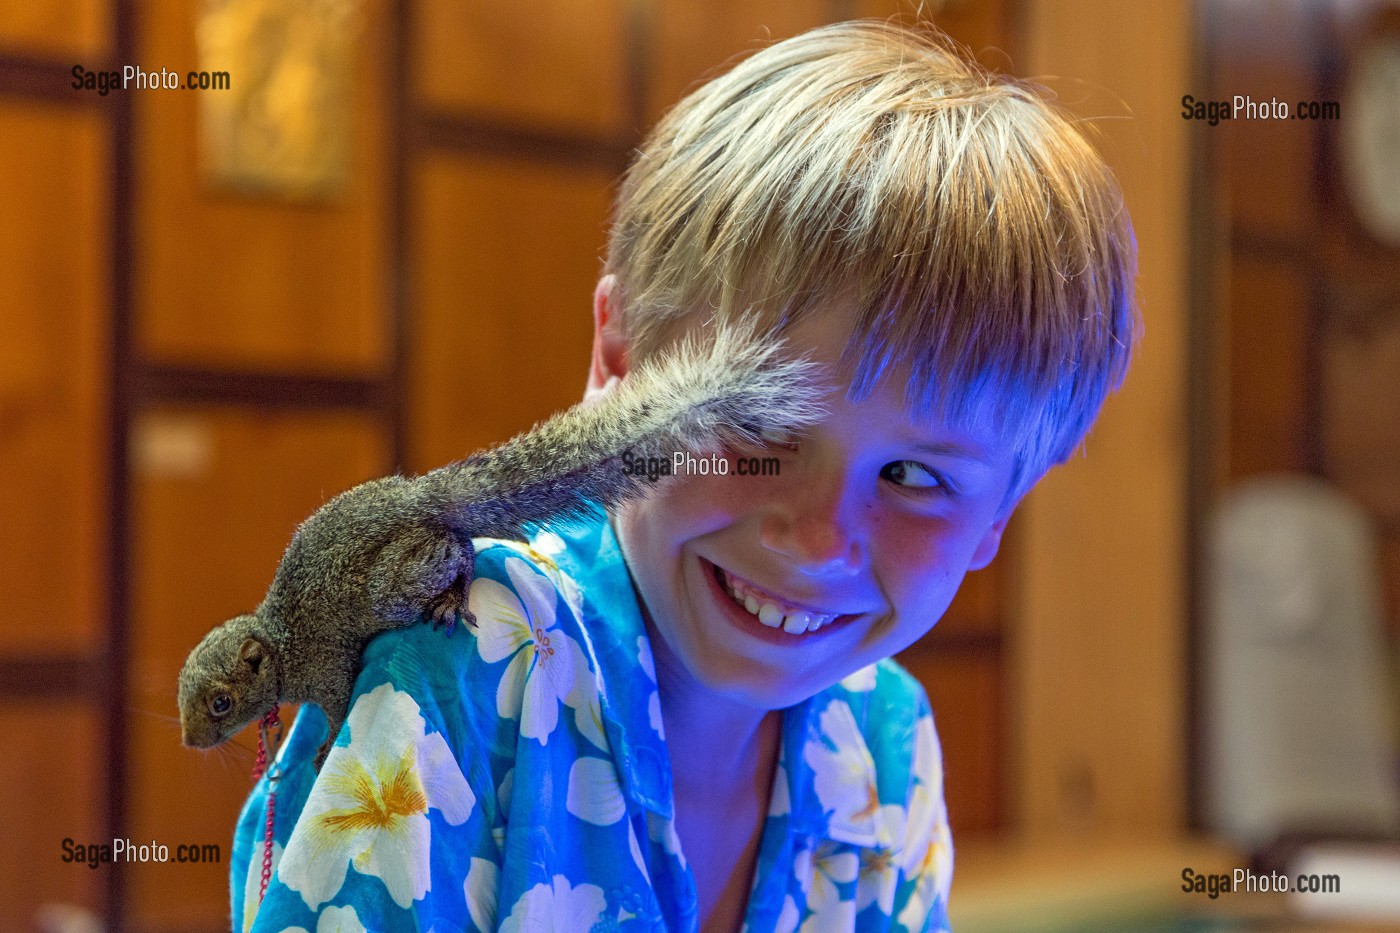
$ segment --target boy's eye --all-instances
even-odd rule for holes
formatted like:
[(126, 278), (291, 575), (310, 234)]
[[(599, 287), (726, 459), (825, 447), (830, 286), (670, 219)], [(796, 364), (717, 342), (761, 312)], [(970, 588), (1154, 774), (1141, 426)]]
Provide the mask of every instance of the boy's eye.
[(881, 477), (911, 489), (926, 489), (947, 488), (947, 485), (942, 478), (922, 464), (911, 460), (900, 460), (886, 465), (881, 472)]

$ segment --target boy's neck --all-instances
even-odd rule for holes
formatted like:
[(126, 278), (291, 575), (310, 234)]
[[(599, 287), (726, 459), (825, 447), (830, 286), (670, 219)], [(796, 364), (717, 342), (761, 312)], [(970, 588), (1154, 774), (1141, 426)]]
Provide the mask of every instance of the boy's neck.
[(747, 786), (756, 780), (767, 788), (776, 763), (782, 720), (781, 710), (766, 710), (735, 701), (705, 687), (681, 669), (648, 617), (646, 623), (655, 664), (666, 743), (673, 770), (673, 780), (679, 797), (698, 788), (722, 788), (742, 784)]
[(722, 788), (740, 785), (746, 788), (756, 785), (768, 786), (777, 761), (782, 715), (780, 711), (745, 710), (735, 715), (720, 715), (704, 701), (689, 705), (668, 694), (662, 684), (661, 701), (667, 747), (673, 770), (673, 780), (679, 797), (697, 788)]

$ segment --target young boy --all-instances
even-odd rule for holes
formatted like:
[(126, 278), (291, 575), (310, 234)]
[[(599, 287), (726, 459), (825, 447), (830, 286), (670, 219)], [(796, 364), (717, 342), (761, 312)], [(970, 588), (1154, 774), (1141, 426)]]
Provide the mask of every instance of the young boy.
[(595, 293), (590, 395), (681, 336), (744, 316), (790, 350), (820, 361), (831, 386), (826, 420), (800, 436), (771, 439), (775, 476), (676, 475), (612, 518), (544, 531), (529, 545), (482, 541), (469, 601), (478, 629), (449, 639), (425, 625), (394, 631), (370, 643), (348, 722), (319, 776), (309, 767), (324, 728), (315, 714), (300, 716), (281, 751), (270, 884), (260, 904), (268, 782), (257, 786), (240, 821), (232, 869), (235, 924), (259, 930), (943, 930), (952, 862), (937, 740), (924, 691), (888, 658), (924, 635), (945, 611), (965, 573), (991, 562), (1014, 506), (1049, 467), (1071, 455), (1125, 370), (1134, 335), (1132, 234), (1113, 177), (1072, 125), (1030, 91), (962, 61), (936, 38), (885, 24), (845, 23), (770, 46), (689, 96), (650, 134), (619, 195), (606, 272)]

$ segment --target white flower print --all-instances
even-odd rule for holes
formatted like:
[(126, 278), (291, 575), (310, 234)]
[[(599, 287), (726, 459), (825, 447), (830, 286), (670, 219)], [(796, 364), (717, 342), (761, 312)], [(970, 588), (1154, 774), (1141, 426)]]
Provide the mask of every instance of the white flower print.
[(553, 933), (557, 931), (588, 931), (600, 918), (607, 902), (603, 892), (597, 885), (584, 883), (574, 889), (563, 875), (554, 875), (551, 885), (540, 883), (523, 893), (513, 906), (510, 914), (500, 926), (500, 933)]
[(582, 820), (600, 826), (612, 825), (626, 815), (626, 802), (621, 789), (617, 772), (611, 761), (592, 757), (580, 757), (574, 761), (569, 774), (566, 804), (568, 812)]
[[(951, 882), (952, 866), (952, 852), (951, 837), (941, 801), (930, 833), (927, 827), (917, 835), (924, 841), (917, 841), (912, 850), (921, 854), (905, 872), (917, 882), (903, 910), (897, 918), (899, 923), (910, 930), (922, 929), (928, 914), (935, 904), (941, 902), (946, 904)], [(912, 805), (910, 827), (914, 826)]]
[[(653, 685), (657, 685), (657, 678), (655, 670), (653, 657), (649, 642), (645, 635), (637, 638), (639, 664)], [(660, 737), (664, 738), (664, 727), (658, 690), (651, 690), (648, 701), (648, 712), (650, 724)]]
[(875, 690), (878, 673), (877, 666), (873, 664), (857, 670), (840, 681), (840, 686), (850, 692), (854, 693), (869, 692)]
[(942, 759), (932, 716), (925, 713), (915, 724), (912, 769), (916, 780), (929, 787), (941, 797), (943, 781)]
[(545, 530), (534, 536), (531, 540), (528, 552), (555, 584), (576, 617), (583, 618), (583, 597), (581, 589), (575, 580), (561, 569), (557, 561), (558, 556), (567, 552), (567, 546), (561, 537), (554, 532)]
[(875, 777), (875, 766), (849, 705), (840, 700), (832, 700), (822, 712), (819, 721), (819, 735), (809, 737), (804, 746), (803, 757), (814, 772), (814, 786), (823, 810), (830, 814), (830, 825), (836, 839), (863, 845), (893, 846), (898, 841), (883, 819)]
[[(567, 551), (567, 546), (556, 532), (545, 530), (534, 535), (528, 543), (505, 539), (487, 539), (491, 545), (502, 545), (521, 555), (550, 580), (576, 616), (582, 618), (583, 595), (576, 581), (562, 570), (556, 558)], [(485, 539), (481, 544), (486, 547)]]
[(799, 924), (800, 915), (794, 899), (790, 895), (785, 898), (783, 906), (774, 928), (774, 933), (795, 933)]
[[(243, 923), (242, 930), (246, 933), (252, 928), (260, 905), (261, 877), (265, 841), (260, 837), (253, 849), (245, 884), (243, 906)], [(283, 851), (282, 845), (274, 840), (271, 866), (273, 875), (276, 875)]]
[(469, 607), (478, 621), (476, 642), (480, 656), (490, 664), (511, 657), (497, 689), (497, 714), (521, 721), (521, 734), (545, 744), (557, 725), (560, 702), (575, 707), (586, 700), (593, 678), (584, 655), (577, 642), (556, 626), (556, 592), (551, 582), (522, 559), (509, 557), (504, 565), (515, 592), (492, 579), (478, 576), (469, 589)]
[[(353, 906), (327, 908), (317, 919), (316, 933), (367, 933), (366, 928), (360, 920)], [(298, 926), (285, 929), (281, 933), (307, 933), (306, 929)]]
[[(893, 901), (900, 874), (897, 850), (886, 848), (866, 848), (861, 851), (856, 900), (856, 912), (864, 911), (871, 903), (877, 903), (881, 912), (887, 916), (893, 911)], [(883, 823), (897, 831), (899, 839), (903, 837), (905, 813), (902, 805), (888, 804), (881, 807)]]
[(809, 914), (800, 926), (801, 933), (819, 933), (823, 931), (847, 931), (852, 928), (855, 914), (855, 902), (842, 899), (838, 885), (847, 884), (857, 879), (859, 860), (855, 851), (838, 843), (823, 840), (814, 848), (804, 848), (798, 852), (794, 860), (794, 870), (803, 886)]
[(353, 906), (327, 908), (318, 918), (316, 933), (367, 933), (366, 928), (360, 920)]
[(653, 842), (660, 844), (667, 853), (675, 857), (682, 866), (686, 866), (686, 860), (680, 846), (680, 842), (673, 820), (669, 820), (652, 811), (648, 810), (646, 814), (648, 838)]
[(575, 690), (566, 699), (566, 703), (574, 708), (576, 727), (580, 733), (602, 751), (609, 751), (609, 746), (604, 729), (600, 698), (596, 680), (590, 676), (580, 676), (576, 681)]
[(908, 929), (920, 929), (929, 910), (940, 900), (946, 903), (951, 884), (953, 857), (951, 835), (947, 822), (946, 807), (942, 794), (942, 769), (937, 740), (931, 716), (924, 715), (915, 725), (914, 766), (917, 779), (911, 793), (901, 864), (906, 877), (916, 879), (916, 886), (897, 920)]
[(474, 924), (483, 933), (490, 933), (494, 930), (497, 912), (499, 868), (493, 861), (473, 856), (463, 887), (468, 910)]
[(791, 810), (791, 799), (788, 774), (785, 763), (781, 758), (775, 770), (768, 813), (769, 817), (778, 817), (787, 815)]
[(515, 769), (511, 768), (506, 773), (497, 789), (498, 808), (502, 814), (509, 814), (511, 805)]
[(349, 713), (350, 745), (333, 747), (310, 794), (278, 869), (278, 878), (300, 894), (310, 910), (333, 898), (344, 882), (348, 867), (352, 862), (359, 873), (381, 879), (395, 903), (405, 908), (425, 894), (430, 886), (428, 808), (438, 809), (449, 825), (461, 825), (470, 814), (477, 800), (440, 732), (426, 733), (426, 723), (414, 698), (386, 683), (358, 699)]

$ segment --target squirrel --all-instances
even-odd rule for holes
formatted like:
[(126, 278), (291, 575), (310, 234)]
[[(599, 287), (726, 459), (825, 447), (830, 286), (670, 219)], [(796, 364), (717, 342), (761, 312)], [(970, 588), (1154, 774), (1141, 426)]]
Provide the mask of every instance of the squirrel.
[(328, 500), (296, 529), (261, 605), (216, 627), (191, 651), (179, 675), (178, 697), (183, 745), (200, 749), (219, 745), (282, 702), (314, 701), (328, 718), (329, 732), (314, 762), (319, 772), (345, 720), (363, 648), (375, 634), (425, 619), (450, 634), (457, 621), (476, 626), (466, 602), (474, 567), (473, 537), (524, 538), (527, 526), (582, 517), (599, 504), (608, 509), (643, 494), (651, 486), (622, 469), (622, 455), (665, 458), (682, 449), (698, 454), (716, 445), (750, 445), (810, 426), (822, 413), (812, 362), (780, 355), (781, 343), (756, 340), (749, 328), (720, 326), (708, 348), (689, 337), (670, 352), (634, 369), (600, 398), (566, 409), (503, 444), (415, 477), (388, 476), (358, 485)]

